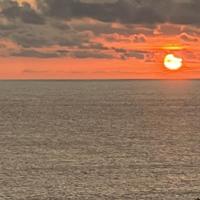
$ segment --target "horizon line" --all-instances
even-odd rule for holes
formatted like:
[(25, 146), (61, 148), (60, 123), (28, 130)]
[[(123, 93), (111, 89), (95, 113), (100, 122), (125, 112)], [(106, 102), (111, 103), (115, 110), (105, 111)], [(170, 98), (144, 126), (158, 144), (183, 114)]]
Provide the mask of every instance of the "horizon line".
[(200, 78), (167, 78), (169, 79), (165, 78), (144, 78), (140, 79), (140, 78), (138, 79), (0, 79), (0, 81), (199, 81), (200, 79)]

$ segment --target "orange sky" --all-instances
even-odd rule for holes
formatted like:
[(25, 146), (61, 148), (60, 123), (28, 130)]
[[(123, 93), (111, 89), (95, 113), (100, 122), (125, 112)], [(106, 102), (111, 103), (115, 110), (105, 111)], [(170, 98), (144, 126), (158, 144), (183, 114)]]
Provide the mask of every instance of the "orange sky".
[[(2, 7), (5, 11), (5, 17), (0, 17), (0, 25), (5, 27), (14, 25), (18, 26), (10, 32), (9, 27), (2, 31), (0, 42), (0, 79), (141, 79), (150, 78), (157, 79), (164, 78), (171, 79), (169, 78), (187, 79), (200, 77), (199, 60), (200, 56), (199, 51), (199, 39), (200, 31), (198, 26), (167, 23), (167, 22), (151, 26), (143, 24), (126, 24), (115, 22), (106, 22), (86, 17), (82, 19), (75, 18), (69, 20), (54, 18), (48, 16), (44, 16), (45, 21), (39, 21), (43, 16), (40, 9), (36, 6), (35, 1), (25, 1), (31, 3), (32, 9), (25, 7), (20, 1), (18, 10), (23, 13), (14, 19), (10, 18), (10, 10), (6, 10), (10, 5), (3, 5)], [(172, 53), (183, 59), (183, 67), (177, 71), (170, 71), (165, 68), (163, 64), (164, 55)], [(26, 17), (30, 11), (30, 18), (23, 18), (24, 12)], [(32, 13), (36, 12), (37, 16)]]
[[(186, 51), (196, 52), (198, 55), (198, 48), (194, 42), (186, 43), (182, 42), (175, 36), (171, 37), (163, 36), (153, 36), (152, 38), (148, 38), (147, 42), (139, 44), (131, 43), (128, 41), (123, 41), (107, 42), (104, 37), (96, 38), (96, 41), (100, 42), (105, 46), (109, 48), (127, 49), (137, 51), (146, 51), (154, 54), (152, 58), (150, 57), (145, 59), (129, 58), (124, 60), (122, 59), (100, 59), (88, 58), (82, 59), (65, 57), (59, 58), (34, 58), (14, 57), (12, 56), (0, 58), (1, 68), (0, 78), (5, 79), (76, 79), (130, 79), (134, 78), (138, 79), (151, 78), (178, 78), (182, 79), (193, 78), (199, 78), (200, 72), (198, 61), (198, 58), (194, 58)], [(163, 62), (164, 56), (169, 53), (173, 53), (179, 57), (183, 58), (184, 64), (181, 70), (174, 72), (168, 70), (164, 67)], [(116, 55), (113, 51), (110, 53)]]

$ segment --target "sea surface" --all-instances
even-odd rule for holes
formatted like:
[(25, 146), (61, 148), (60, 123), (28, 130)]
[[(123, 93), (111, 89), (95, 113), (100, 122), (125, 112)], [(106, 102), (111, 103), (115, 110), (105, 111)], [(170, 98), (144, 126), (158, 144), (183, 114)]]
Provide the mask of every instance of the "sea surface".
[(0, 200), (129, 200), (193, 200), (200, 197), (200, 81), (0, 81)]

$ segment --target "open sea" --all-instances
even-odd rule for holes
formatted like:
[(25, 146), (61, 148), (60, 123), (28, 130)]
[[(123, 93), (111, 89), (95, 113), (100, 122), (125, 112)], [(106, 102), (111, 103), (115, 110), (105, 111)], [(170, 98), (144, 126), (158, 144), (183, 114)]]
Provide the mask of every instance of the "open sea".
[(194, 200), (200, 196), (200, 81), (177, 81), (172, 81), (0, 81), (0, 200)]

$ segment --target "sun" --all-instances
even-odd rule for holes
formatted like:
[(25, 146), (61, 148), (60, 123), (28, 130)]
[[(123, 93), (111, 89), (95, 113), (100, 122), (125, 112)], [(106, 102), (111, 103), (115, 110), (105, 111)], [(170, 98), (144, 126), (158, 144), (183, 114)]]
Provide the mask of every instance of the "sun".
[(183, 65), (183, 59), (175, 56), (174, 54), (167, 54), (164, 59), (164, 65), (167, 69), (172, 70), (176, 70), (180, 69)]

